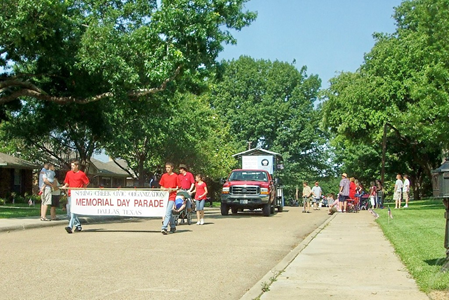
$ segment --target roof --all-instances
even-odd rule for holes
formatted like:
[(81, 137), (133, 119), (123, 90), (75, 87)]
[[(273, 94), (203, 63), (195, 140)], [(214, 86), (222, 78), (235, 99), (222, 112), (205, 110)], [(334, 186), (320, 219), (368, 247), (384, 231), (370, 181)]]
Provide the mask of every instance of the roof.
[(4, 153), (0, 153), (0, 167), (3, 168), (8, 168), (27, 169), (31, 169), (31, 170), (40, 168), (40, 166), (36, 164), (30, 162), (17, 157), (12, 156)]
[(448, 172), (449, 170), (449, 159), (446, 158), (446, 159), (442, 165), (438, 168), (434, 170), (432, 170), (432, 173), (439, 173)]
[(106, 176), (123, 177), (128, 177), (131, 175), (125, 171), (118, 166), (112, 161), (105, 163), (99, 160), (92, 158), (91, 157), (91, 161), (96, 168), (97, 168), (98, 172), (96, 175)]
[(266, 155), (270, 155), (278, 157), (282, 159), (282, 155), (278, 153), (263, 149), (259, 148), (254, 148), (233, 155), (233, 157), (238, 157), (246, 155), (249, 156)]

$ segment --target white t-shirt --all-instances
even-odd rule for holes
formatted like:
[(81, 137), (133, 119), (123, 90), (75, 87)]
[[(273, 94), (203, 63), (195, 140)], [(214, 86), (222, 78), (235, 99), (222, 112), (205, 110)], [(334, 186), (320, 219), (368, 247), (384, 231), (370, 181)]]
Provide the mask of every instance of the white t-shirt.
[(312, 188), (313, 198), (318, 199), (322, 198), (321, 197), (322, 191), (320, 187), (319, 186), (315, 186)]
[(400, 192), (402, 191), (403, 183), (400, 179), (397, 179), (395, 184), (396, 188), (396, 192)]
[(410, 183), (409, 179), (405, 179), (404, 182), (404, 191), (408, 192), (410, 189)]

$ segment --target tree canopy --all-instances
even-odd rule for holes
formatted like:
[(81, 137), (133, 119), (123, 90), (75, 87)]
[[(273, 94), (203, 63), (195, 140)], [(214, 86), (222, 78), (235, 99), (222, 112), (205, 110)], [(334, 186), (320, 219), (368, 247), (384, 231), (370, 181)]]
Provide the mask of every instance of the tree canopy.
[[(448, 38), (449, 22), (447, 16), (449, 2), (445, 0), (414, 0), (403, 2), (395, 11), (394, 17), (398, 26), (394, 34), (375, 34), (376, 43), (370, 52), (366, 54), (364, 62), (355, 73), (343, 73), (331, 80), (331, 86), (325, 93), (327, 100), (324, 106), (323, 126), (348, 143), (372, 148), (377, 154), (377, 160), (364, 161), (356, 158), (356, 161), (367, 168), (380, 170), (381, 146), (384, 127), (386, 125), (388, 141), (387, 154), (387, 167), (389, 172), (411, 173), (416, 187), (420, 185), (422, 178), (419, 174), (425, 174), (429, 183), (431, 170), (439, 164), (441, 149), (448, 149), (449, 139), (447, 134), (449, 121), (449, 80), (449, 49)], [(377, 171), (370, 174), (372, 178), (380, 175)]]
[(85, 103), (114, 98), (133, 99), (164, 90), (169, 82), (178, 78), (191, 82), (203, 78), (214, 64), (218, 54), (223, 48), (223, 43), (236, 43), (228, 29), (240, 29), (250, 24), (257, 15), (252, 12), (243, 12), (245, 0), (162, 0), (129, 0), (125, 1), (111, 0), (47, 0), (13, 0), (2, 2), (0, 16), (0, 65), (2, 72), (0, 76), (0, 105), (25, 97), (62, 104), (75, 103)]
[(221, 71), (218, 75), (218, 80), (212, 89), (211, 105), (230, 127), (230, 132), (239, 144), (239, 151), (246, 150), (247, 142), (251, 142), (251, 148), (258, 147), (282, 154), (285, 160), (284, 185), (296, 186), (302, 180), (316, 178), (324, 175), (327, 166), (324, 146), (326, 142), (324, 133), (319, 130), (320, 110), (314, 108), (321, 82), (317, 75), (307, 76), (305, 66), (299, 70), (292, 64), (277, 61), (259, 60), (243, 56), (238, 59), (223, 63)]

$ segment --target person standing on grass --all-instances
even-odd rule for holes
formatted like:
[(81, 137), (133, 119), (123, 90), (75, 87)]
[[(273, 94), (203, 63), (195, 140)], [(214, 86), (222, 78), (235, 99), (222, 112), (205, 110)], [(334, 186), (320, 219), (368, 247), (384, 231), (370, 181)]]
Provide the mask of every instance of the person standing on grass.
[(404, 174), (404, 178), (405, 178), (403, 185), (403, 199), (405, 200), (405, 204), (404, 208), (408, 208), (408, 205), (410, 197), (410, 182), (408, 178), (408, 175)]
[(340, 186), (339, 195), (339, 207), (338, 211), (341, 212), (346, 212), (347, 204), (347, 199), (349, 198), (350, 188), (350, 182), (348, 178), (346, 173), (342, 173), (342, 178), (339, 185)]
[(400, 209), (401, 207), (401, 202), (403, 185), (402, 178), (401, 174), (397, 174), (396, 179), (394, 190), (394, 195), (393, 197), (395, 201), (395, 209)]
[(304, 204), (303, 205), (303, 213), (310, 213), (310, 199), (312, 195), (312, 191), (307, 181), (304, 181), (303, 184), (303, 188), (302, 195)]
[(205, 201), (207, 197), (208, 191), (206, 183), (203, 180), (203, 178), (201, 174), (197, 174), (195, 177), (196, 182), (194, 191), (195, 195), (196, 210), (197, 216), (197, 225), (203, 225), (204, 223), (204, 209)]
[(371, 185), (369, 195), (371, 206), (371, 208), (375, 208), (377, 207), (376, 203), (377, 197), (377, 188), (374, 181), (370, 183), (372, 184)]
[[(71, 192), (70, 188), (83, 188), (87, 187), (90, 182), (88, 178), (84, 172), (79, 169), (79, 161), (76, 160), (71, 163), (71, 170), (67, 172), (62, 189), (66, 189), (69, 188), (68, 193), (68, 207), (71, 211)], [(68, 226), (64, 228), (70, 235), (73, 231), (73, 227), (77, 231), (82, 231), (82, 227), (79, 219), (77, 215), (72, 212), (70, 214), (70, 220)]]
[(41, 205), (41, 214), (40, 221), (49, 221), (51, 220), (46, 218), (47, 208), (51, 205), (52, 195), (52, 187), (55, 175), (54, 168), (53, 164), (46, 163), (39, 176), (40, 185)]
[(322, 191), (321, 186), (320, 188), (319, 183), (320, 182), (316, 181), (314, 186), (311, 191), (312, 191), (313, 198), (313, 202), (314, 210), (320, 209), (319, 208), (319, 202), (321, 201)]
[(169, 192), (169, 197), (167, 205), (166, 212), (162, 225), (161, 232), (164, 236), (168, 234), (167, 230), (170, 222), (170, 232), (175, 234), (176, 230), (176, 225), (174, 221), (173, 212), (173, 208), (175, 203), (177, 192), (180, 186), (179, 178), (177, 174), (173, 172), (174, 168), (174, 164), (168, 161), (165, 165), (166, 172), (162, 176), (159, 183), (161, 187), (161, 189)]

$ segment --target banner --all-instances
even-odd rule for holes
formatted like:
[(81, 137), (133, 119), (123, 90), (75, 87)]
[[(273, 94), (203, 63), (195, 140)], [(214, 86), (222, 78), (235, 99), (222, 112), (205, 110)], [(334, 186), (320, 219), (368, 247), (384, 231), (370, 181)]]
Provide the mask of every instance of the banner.
[(143, 217), (161, 217), (165, 215), (169, 195), (168, 191), (157, 190), (153, 189), (149, 190), (141, 189), (109, 189), (104, 188), (100, 189), (71, 189), (71, 211), (76, 214), (82, 215), (101, 216), (99, 215), (110, 216)]

